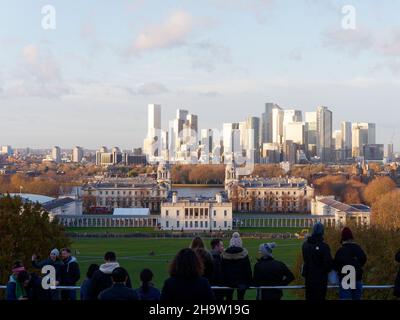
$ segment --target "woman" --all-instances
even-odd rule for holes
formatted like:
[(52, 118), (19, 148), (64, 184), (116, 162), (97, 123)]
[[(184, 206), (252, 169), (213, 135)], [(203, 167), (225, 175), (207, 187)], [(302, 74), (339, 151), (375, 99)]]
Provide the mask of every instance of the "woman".
[(157, 288), (155, 288), (152, 282), (153, 276), (153, 272), (149, 269), (143, 269), (140, 275), (141, 284), (140, 288), (136, 290), (140, 300), (149, 301), (156, 301), (160, 300), (161, 293), (160, 292)]
[(175, 301), (179, 302), (190, 301), (209, 301), (216, 300), (210, 285), (207, 279), (202, 277), (203, 271), (203, 263), (197, 254), (191, 248), (187, 248), (179, 251), (170, 266), (169, 272), (170, 276), (165, 282), (161, 295), (161, 300), (166, 301)]
[(87, 273), (86, 274), (86, 279), (82, 282), (80, 292), (80, 299), (83, 300), (89, 300), (88, 289), (90, 286), (93, 275), (98, 269), (99, 271), (99, 265), (97, 264), (91, 264), (88, 269)]
[(16, 261), (13, 265), (12, 269), (12, 273), (9, 279), (6, 290), (6, 299), (9, 300), (18, 300), (22, 298), (26, 295), (26, 293), (23, 286), (18, 280), (18, 274), (24, 271), (25, 271), (25, 269), (21, 261)]
[(199, 237), (195, 237), (192, 241), (190, 248), (193, 249), (202, 261), (204, 269), (203, 272), (203, 277), (208, 278), (206, 279), (210, 282), (213, 276), (213, 261), (212, 256), (206, 249), (203, 240)]

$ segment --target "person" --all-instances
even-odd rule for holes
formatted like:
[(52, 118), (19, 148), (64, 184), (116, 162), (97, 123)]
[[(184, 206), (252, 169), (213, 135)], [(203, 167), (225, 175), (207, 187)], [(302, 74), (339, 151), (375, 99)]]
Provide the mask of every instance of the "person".
[(104, 290), (98, 295), (98, 300), (139, 300), (138, 296), (135, 290), (126, 286), (128, 278), (128, 273), (124, 268), (118, 267), (111, 272), (112, 286)]
[(13, 291), (11, 285), (7, 291), (7, 300), (51, 300), (50, 290), (44, 290), (42, 286), (42, 282), (41, 278), (34, 273), (29, 273), (25, 270), (19, 272), (16, 278), (14, 290)]
[[(261, 257), (256, 263), (254, 267), (253, 282), (255, 286), (286, 286), (294, 280), (294, 275), (284, 263), (274, 259), (271, 251), (276, 247), (276, 243), (266, 243), (259, 246), (259, 253)], [(257, 300), (279, 300), (282, 298), (283, 294), (281, 289), (263, 289), (258, 291), (257, 292)]]
[(204, 271), (203, 277), (207, 278), (210, 281), (212, 277), (213, 273), (213, 263), (211, 254), (206, 250), (205, 245), (203, 241), (200, 237), (195, 237), (192, 241), (190, 248), (194, 250), (199, 256), (203, 263), (204, 268), (203, 273)]
[(155, 288), (152, 282), (153, 276), (153, 272), (149, 269), (143, 269), (140, 274), (141, 286), (136, 291), (137, 295), (138, 295), (140, 300), (149, 301), (156, 301), (160, 300), (160, 298), (161, 294), (159, 289)]
[[(223, 282), (222, 261), (222, 254), (224, 250), (224, 245), (221, 239), (218, 238), (211, 241), (211, 254), (213, 265), (213, 271), (210, 282), (210, 286), (223, 286)], [(213, 290), (217, 301), (223, 301), (225, 294), (225, 290), (222, 289)]]
[[(68, 248), (62, 248), (61, 251), (61, 256), (63, 263), (61, 267), (60, 274), (61, 272), (60, 281), (60, 286), (75, 286), (80, 278), (80, 270), (79, 265), (76, 258), (71, 255), (71, 250)], [(76, 300), (76, 290), (61, 290), (61, 300)]]
[[(242, 241), (238, 232), (234, 232), (230, 241), (230, 245), (222, 254), (222, 270), (224, 278), (223, 281), (224, 286), (235, 288), (237, 288), (237, 299), (240, 301), (244, 300), (246, 290), (252, 282), (252, 271), (248, 251), (243, 246)], [(234, 289), (226, 290), (226, 299), (230, 302), (233, 298)]]
[(170, 276), (164, 283), (161, 294), (161, 301), (168, 301), (185, 302), (190, 301), (211, 301), (216, 300), (207, 278), (202, 277), (204, 267), (202, 261), (195, 252), (195, 251), (189, 248), (186, 248), (179, 251), (170, 265), (169, 272)]
[(99, 271), (99, 265), (97, 264), (91, 264), (88, 269), (86, 275), (86, 279), (82, 282), (80, 290), (80, 300), (89, 300), (88, 291), (93, 275), (98, 269)]
[[(399, 270), (395, 280), (393, 295), (398, 298), (400, 298), (400, 268)], [(399, 250), (395, 256), (395, 261), (399, 263), (400, 263), (400, 252)]]
[[(93, 275), (92, 279), (88, 287), (88, 300), (97, 300), (99, 293), (112, 286), (112, 280), (111, 275), (114, 270), (120, 266), (116, 259), (116, 254), (113, 252), (106, 252), (104, 258), (105, 263), (99, 266), (99, 270), (95, 271)], [(128, 274), (128, 278), (126, 282), (126, 287), (132, 288), (130, 279)]]
[[(339, 296), (341, 300), (361, 300), (362, 292), (362, 285), (363, 267), (367, 261), (367, 257), (365, 253), (361, 247), (355, 242), (351, 229), (347, 227), (342, 229), (341, 238), (341, 246), (336, 253), (334, 260), (334, 269), (338, 275), (340, 285), (339, 292)], [(344, 289), (341, 284), (343, 277), (348, 273), (342, 274), (342, 268), (347, 265), (354, 266), (356, 273), (356, 289)]]
[(22, 297), (24, 296), (24, 288), (22, 284), (18, 281), (17, 280), (18, 274), (23, 271), (26, 271), (21, 261), (15, 261), (12, 268), (12, 273), (9, 278), (9, 280), (6, 287), (6, 300), (18, 300)]
[(327, 291), (328, 277), (329, 272), (332, 270), (333, 262), (329, 245), (325, 243), (323, 238), (324, 232), (324, 225), (318, 221), (313, 227), (312, 235), (307, 238), (302, 247), (303, 264), (302, 275), (305, 279), (305, 292), (306, 300), (325, 300)]

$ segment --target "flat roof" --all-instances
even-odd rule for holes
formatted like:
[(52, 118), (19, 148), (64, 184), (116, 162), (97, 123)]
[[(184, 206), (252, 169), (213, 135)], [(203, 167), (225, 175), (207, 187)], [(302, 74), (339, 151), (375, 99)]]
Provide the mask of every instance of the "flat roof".
[(122, 216), (149, 216), (150, 214), (150, 209), (148, 208), (114, 208), (113, 212), (113, 216), (117, 216), (115, 215)]

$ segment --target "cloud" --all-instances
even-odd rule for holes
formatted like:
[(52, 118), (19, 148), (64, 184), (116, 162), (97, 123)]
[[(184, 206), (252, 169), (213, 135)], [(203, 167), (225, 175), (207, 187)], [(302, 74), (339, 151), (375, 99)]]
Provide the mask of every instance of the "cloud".
[(126, 88), (127, 91), (132, 94), (137, 95), (157, 95), (167, 93), (170, 91), (167, 87), (160, 83), (154, 82), (151, 82), (147, 83), (141, 84), (132, 89), (133, 88)]
[(209, 40), (203, 40), (192, 44), (188, 46), (189, 50), (189, 54), (192, 58), (192, 67), (195, 69), (199, 69), (208, 72), (214, 72), (218, 65), (230, 63), (232, 62), (231, 55), (229, 48), (223, 45), (218, 44), (214, 43)]
[(137, 37), (133, 45), (132, 51), (137, 53), (138, 52), (169, 48), (184, 44), (188, 36), (193, 29), (194, 23), (194, 18), (187, 12), (180, 10), (176, 10), (169, 15), (166, 20), (158, 24), (146, 27)]

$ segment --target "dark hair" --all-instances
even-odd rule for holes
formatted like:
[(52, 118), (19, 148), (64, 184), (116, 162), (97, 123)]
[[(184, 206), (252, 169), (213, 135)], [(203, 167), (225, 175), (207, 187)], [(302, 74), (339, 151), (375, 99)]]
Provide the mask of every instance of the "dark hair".
[(151, 282), (153, 278), (153, 272), (149, 269), (145, 268), (147, 269), (143, 269), (140, 274), (140, 279), (142, 283), (142, 289), (144, 293), (147, 293), (149, 290), (149, 285)]
[(21, 260), (17, 260), (15, 261), (14, 262), (12, 268), (12, 269), (24, 267), (24, 266)]
[(67, 248), (63, 248), (62, 247), (61, 252), (65, 251), (69, 253), (71, 253), (71, 249), (66, 247)]
[(91, 264), (88, 268), (86, 275), (88, 279), (91, 279), (94, 273), (98, 270), (99, 270), (99, 265), (97, 264)]
[(113, 282), (117, 283), (121, 283), (126, 281), (128, 276), (128, 275), (127, 271), (123, 268), (122, 267), (118, 267), (114, 269), (111, 275)]
[(21, 271), (17, 276), (17, 281), (21, 283), (25, 282), (25, 281), (30, 279), (30, 274), (26, 271)]
[(105, 261), (114, 261), (112, 262), (116, 261), (116, 256), (115, 252), (114, 252), (108, 251), (110, 252), (106, 252), (104, 258)]
[(192, 240), (190, 248), (193, 249), (201, 248), (205, 248), (205, 246), (203, 241), (200, 237), (196, 237)]
[(186, 248), (179, 251), (170, 265), (169, 272), (170, 276), (173, 277), (192, 278), (202, 276), (204, 267), (203, 263), (193, 249)]
[(210, 244), (211, 245), (211, 249), (213, 249), (218, 245), (219, 245), (222, 240), (218, 238), (214, 239), (213, 239)]

